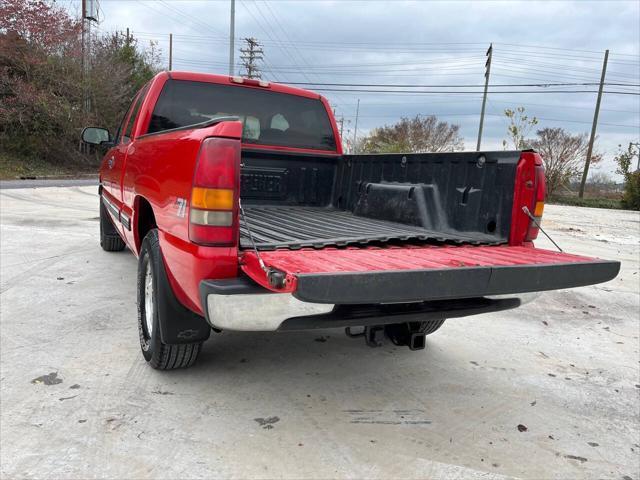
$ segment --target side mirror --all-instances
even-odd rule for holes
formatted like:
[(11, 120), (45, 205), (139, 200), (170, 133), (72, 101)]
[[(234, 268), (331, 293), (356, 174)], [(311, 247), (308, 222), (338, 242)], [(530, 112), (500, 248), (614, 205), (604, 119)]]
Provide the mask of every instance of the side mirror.
[(111, 136), (108, 130), (103, 128), (95, 127), (86, 127), (83, 131), (81, 137), (82, 141), (88, 144), (100, 146), (100, 145), (105, 146), (112, 144)]

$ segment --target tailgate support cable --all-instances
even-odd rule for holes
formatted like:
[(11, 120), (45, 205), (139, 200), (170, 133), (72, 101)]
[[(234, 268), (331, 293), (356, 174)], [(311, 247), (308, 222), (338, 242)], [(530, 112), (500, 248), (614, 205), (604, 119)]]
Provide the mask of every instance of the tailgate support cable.
[(561, 247), (551, 238), (541, 226), (534, 216), (531, 213), (527, 206), (523, 206), (522, 209), (525, 214), (531, 219), (538, 228), (553, 244), (559, 251), (563, 253), (563, 251)]
[(241, 203), (241, 199), (238, 200), (240, 213), (246, 227), (249, 236), (250, 242), (258, 261), (260, 268), (265, 272), (268, 282), (272, 287), (280, 289), (285, 287), (286, 274), (283, 272), (272, 267), (267, 267), (264, 262), (255, 243), (248, 220)]

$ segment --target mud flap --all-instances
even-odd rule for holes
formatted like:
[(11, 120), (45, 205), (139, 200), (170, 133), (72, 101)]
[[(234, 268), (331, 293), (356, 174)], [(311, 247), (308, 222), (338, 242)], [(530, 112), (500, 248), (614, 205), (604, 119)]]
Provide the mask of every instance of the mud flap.
[(158, 318), (161, 338), (164, 344), (183, 344), (203, 342), (209, 338), (211, 329), (204, 318), (196, 314), (182, 305), (175, 296), (169, 282), (165, 268), (164, 260), (161, 253), (161, 258), (159, 262), (159, 273), (157, 281), (157, 286), (156, 303), (158, 310)]

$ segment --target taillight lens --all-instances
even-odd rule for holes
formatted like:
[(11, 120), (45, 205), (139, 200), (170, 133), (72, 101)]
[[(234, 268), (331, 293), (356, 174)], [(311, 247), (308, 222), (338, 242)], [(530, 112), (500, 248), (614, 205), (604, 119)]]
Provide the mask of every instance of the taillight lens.
[(511, 228), (509, 243), (513, 245), (520, 245), (524, 242), (534, 241), (537, 237), (539, 228), (523, 210), (524, 206), (530, 214), (534, 216), (539, 225), (543, 214), (546, 191), (544, 168), (541, 156), (534, 152), (522, 152), (516, 171), (516, 176)]
[(238, 237), (238, 211), (240, 183), (240, 141), (226, 138), (208, 138), (203, 141), (198, 157), (191, 196), (189, 219), (189, 238), (196, 243), (206, 245), (227, 246), (236, 244)]
[(535, 222), (530, 219), (529, 227), (524, 241), (533, 241), (538, 237), (539, 231), (538, 225), (541, 223), (544, 209), (544, 204), (546, 192), (546, 185), (544, 169), (543, 165), (535, 165), (535, 193), (532, 207), (528, 209), (535, 218)]

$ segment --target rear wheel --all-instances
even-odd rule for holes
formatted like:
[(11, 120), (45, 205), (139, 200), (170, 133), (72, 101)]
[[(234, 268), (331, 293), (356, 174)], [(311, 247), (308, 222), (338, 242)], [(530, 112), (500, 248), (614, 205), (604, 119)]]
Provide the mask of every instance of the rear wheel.
[(121, 251), (125, 248), (125, 244), (117, 231), (103, 202), (100, 199), (100, 244), (103, 250), (112, 252), (117, 251)]
[(421, 333), (424, 333), (425, 335), (429, 335), (433, 333), (439, 329), (444, 323), (446, 319), (439, 319), (441, 320), (436, 320), (428, 322), (421, 322)]
[(158, 277), (161, 273), (159, 264), (162, 260), (160, 252), (157, 229), (151, 229), (143, 241), (138, 264), (138, 322), (139, 336), (142, 353), (149, 365), (155, 369), (165, 370), (189, 367), (194, 364), (199, 354), (202, 343), (166, 344), (162, 342), (159, 326), (159, 313), (157, 297), (158, 291)]

